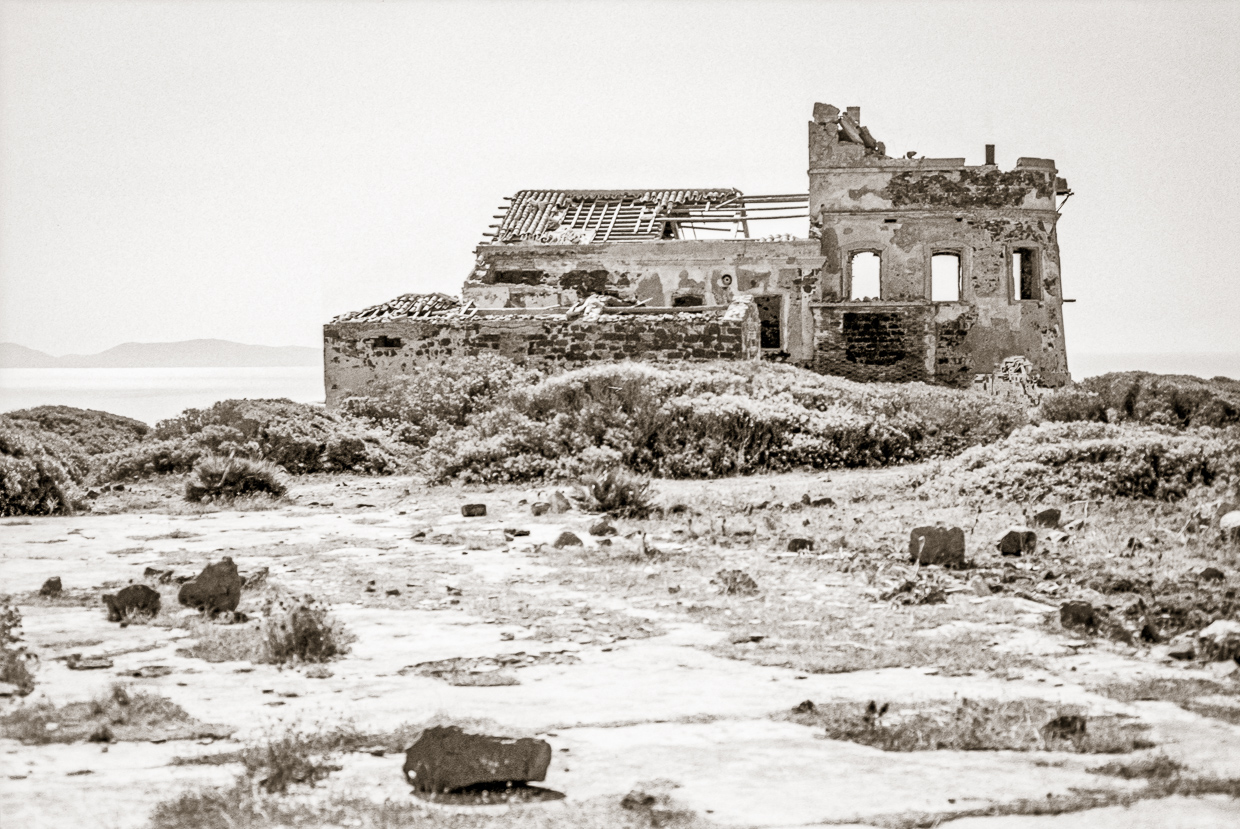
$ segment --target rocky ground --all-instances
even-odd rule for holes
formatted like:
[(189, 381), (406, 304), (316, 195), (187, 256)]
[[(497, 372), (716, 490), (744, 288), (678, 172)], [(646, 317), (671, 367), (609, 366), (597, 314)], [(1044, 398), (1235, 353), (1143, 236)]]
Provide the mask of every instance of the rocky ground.
[[(576, 508), (534, 516), (532, 504), (553, 500), (550, 489), (426, 487), (409, 478), (313, 477), (300, 480), (282, 502), (235, 510), (185, 506), (171, 481), (100, 495), (89, 515), (0, 521), (3, 587), (22, 615), (23, 644), (38, 657), (33, 694), (0, 699), (0, 822), (5, 827), (141, 827), (182, 792), (229, 788), (243, 772), (242, 749), (289, 733), (365, 735), (334, 747), (330, 770), (275, 797), (304, 825), (581, 825), (1070, 827), (1218, 827), (1240, 823), (1240, 692), (1235, 663), (1198, 632), (1234, 612), (1237, 550), (1218, 540), (1196, 504), (1062, 503), (1059, 527), (1035, 527), (1036, 548), (1004, 557), (994, 543), (1010, 526), (1034, 521), (1017, 505), (969, 506), (937, 501), (919, 492), (926, 467), (894, 470), (656, 483), (659, 515), (604, 523)], [(565, 798), (518, 806), (446, 806), (416, 798), (402, 773), (402, 736), (428, 721), (471, 723), (547, 740), (554, 752), (544, 785)], [(331, 611), (350, 650), (323, 663), (268, 664), (248, 649), (273, 598), (308, 596)], [(176, 603), (180, 581), (226, 556), (246, 579), (238, 614), (209, 619)], [(953, 569), (909, 561), (909, 531), (938, 523), (963, 529), (969, 567)], [(110, 622), (102, 598), (131, 583), (146, 584), (163, 598), (156, 618)], [(486, 504), (485, 516), (463, 517), (466, 504)], [(51, 577), (60, 577), (61, 592), (39, 595)], [(278, 815), (260, 825), (294, 825)]]

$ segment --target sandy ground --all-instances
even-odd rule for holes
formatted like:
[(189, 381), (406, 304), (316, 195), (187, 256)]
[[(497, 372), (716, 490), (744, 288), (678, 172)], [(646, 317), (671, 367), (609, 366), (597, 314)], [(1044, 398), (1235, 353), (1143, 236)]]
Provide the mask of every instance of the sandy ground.
[[(888, 752), (820, 737), (816, 730), (774, 717), (804, 700), (918, 700), (1038, 698), (1083, 705), (1092, 713), (1126, 713), (1149, 725), (1159, 751), (1203, 774), (1240, 777), (1240, 728), (1163, 702), (1121, 703), (1088, 690), (1103, 682), (1158, 675), (1210, 675), (1171, 664), (1161, 652), (1082, 642), (1054, 629), (1055, 605), (1020, 598), (953, 593), (949, 604), (1003, 610), (1005, 647), (1038, 656), (1042, 666), (1014, 679), (979, 672), (955, 677), (926, 666), (818, 674), (719, 655), (730, 628), (702, 618), (668, 589), (701, 576), (671, 564), (629, 567), (630, 590), (586, 573), (586, 562), (610, 552), (586, 531), (595, 518), (572, 511), (533, 518), (527, 505), (541, 493), (519, 488), (424, 490), (407, 479), (322, 478), (298, 484), (291, 505), (268, 511), (170, 515), (155, 512), (0, 521), (3, 591), (18, 597), (26, 644), (41, 656), (36, 693), (21, 703), (85, 701), (119, 682), (167, 696), (197, 719), (238, 729), (232, 740), (31, 746), (0, 739), (0, 827), (143, 827), (154, 804), (188, 785), (227, 785), (236, 766), (171, 765), (173, 758), (225, 751), (264, 734), (344, 720), (377, 732), (439, 715), (490, 719), (547, 738), (555, 753), (546, 785), (576, 800), (622, 795), (644, 780), (674, 781), (676, 801), (719, 825), (754, 827), (837, 825), (922, 813), (944, 818), (982, 806), (1101, 790), (1135, 790), (1141, 783), (1088, 773), (1109, 757), (1041, 752)], [(304, 669), (234, 662), (212, 663), (178, 654), (192, 636), (184, 627), (108, 623), (97, 595), (141, 578), (148, 566), (190, 575), (226, 554), (247, 574), (268, 566), (273, 585), (322, 598), (358, 639), (348, 655), (329, 664), (331, 676), (312, 679)], [(1240, 826), (1240, 806), (1226, 797), (1174, 798), (1054, 816), (965, 818), (950, 825), (991, 829)], [(517, 653), (552, 655), (513, 672), (518, 684), (461, 688), (403, 669), (426, 661)], [(348, 754), (319, 790), (413, 801), (400, 771), (403, 755)], [(795, 475), (729, 482), (667, 484), (664, 497), (796, 497), (811, 486), (838, 493), (851, 479), (838, 473), (832, 480)], [(842, 611), (875, 601), (857, 578), (807, 575)], [(723, 566), (761, 554), (751, 535), (714, 553)], [(70, 653), (110, 657), (110, 669), (74, 671), (58, 658)], [(37, 601), (33, 593), (50, 576), (62, 577), (67, 598)], [(579, 554), (545, 548), (565, 529), (585, 540)], [(487, 503), (487, 518), (461, 518), (462, 503)], [(695, 541), (671, 534), (650, 540), (671, 549)], [(145, 665), (171, 668), (164, 677), (133, 678)], [(530, 535), (505, 541), (504, 528), (529, 529)]]

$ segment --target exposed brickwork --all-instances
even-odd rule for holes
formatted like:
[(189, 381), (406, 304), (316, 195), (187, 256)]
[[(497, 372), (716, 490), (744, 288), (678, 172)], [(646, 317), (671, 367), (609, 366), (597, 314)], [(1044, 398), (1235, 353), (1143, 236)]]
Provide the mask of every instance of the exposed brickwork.
[(899, 381), (922, 380), (927, 379), (926, 362), (928, 334), (931, 328), (930, 308), (924, 305), (858, 304), (841, 305), (820, 304), (813, 308), (816, 334), (813, 369), (862, 381)]

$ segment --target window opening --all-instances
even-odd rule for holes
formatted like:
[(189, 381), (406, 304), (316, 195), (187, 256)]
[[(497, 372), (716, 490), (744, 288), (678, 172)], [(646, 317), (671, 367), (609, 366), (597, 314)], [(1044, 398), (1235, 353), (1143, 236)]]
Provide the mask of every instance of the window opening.
[(1037, 256), (1036, 250), (1025, 248), (1017, 248), (1012, 250), (1012, 276), (1017, 300), (1036, 300), (1041, 299), (1040, 281), (1038, 277)]
[(692, 295), (675, 296), (672, 303), (673, 307), (695, 307), (704, 305), (702, 296)]
[(759, 313), (760, 327), (760, 344), (763, 349), (780, 349), (782, 345), (781, 313), (782, 299), (781, 295), (764, 295), (754, 297)]
[(879, 254), (871, 251), (863, 251), (852, 254), (850, 261), (850, 300), (881, 299), (880, 270), (881, 261)]
[(379, 335), (371, 340), (373, 349), (397, 349), (402, 347), (402, 338)]
[(957, 253), (934, 253), (931, 258), (931, 301), (936, 302), (959, 302), (961, 298), (962, 269), (961, 264), (961, 256)]

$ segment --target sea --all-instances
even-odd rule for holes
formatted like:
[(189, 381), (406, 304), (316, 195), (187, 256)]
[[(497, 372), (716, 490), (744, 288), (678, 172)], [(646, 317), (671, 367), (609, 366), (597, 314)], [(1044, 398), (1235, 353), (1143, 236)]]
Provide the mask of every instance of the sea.
[[(184, 409), (206, 407), (219, 400), (235, 398), (287, 398), (298, 402), (322, 403), (325, 397), (321, 367), (281, 367), (277, 368), (102, 368), (0, 369), (0, 412), (42, 405), (62, 405), (99, 410), (131, 417), (151, 424), (180, 414)], [(1240, 379), (1240, 353), (1178, 354), (1070, 354), (1069, 367), (1075, 380), (1114, 371), (1147, 371), (1156, 373), (1194, 375), (1207, 378), (1221, 376)]]

